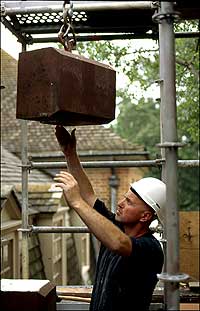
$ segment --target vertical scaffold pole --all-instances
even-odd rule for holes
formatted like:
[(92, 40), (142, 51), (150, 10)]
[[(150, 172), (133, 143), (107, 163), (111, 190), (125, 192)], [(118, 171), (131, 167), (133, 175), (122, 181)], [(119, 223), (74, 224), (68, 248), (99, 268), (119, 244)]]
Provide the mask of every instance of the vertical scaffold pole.
[[(174, 276), (178, 274), (179, 270), (179, 221), (177, 201), (177, 152), (178, 144), (176, 144), (177, 140), (176, 100), (175, 73), (175, 39), (173, 25), (174, 17), (173, 2), (167, 2), (161, 1), (160, 4), (161, 5), (159, 13), (157, 15), (157, 20), (159, 23), (159, 39), (160, 61), (160, 67), (161, 113), (161, 156), (167, 160), (163, 166), (162, 179), (166, 182), (167, 190), (167, 197), (164, 232), (164, 237), (167, 241), (167, 245), (164, 244), (166, 253), (164, 272), (168, 275)], [(167, 280), (164, 283), (164, 301), (166, 310), (179, 310), (179, 283)]]
[[(24, 231), (22, 230), (22, 278), (24, 279), (28, 279), (29, 277), (29, 261), (28, 242), (28, 237), (29, 233), (25, 230), (28, 228), (28, 166), (27, 168), (28, 160), (28, 148), (27, 127), (27, 121), (25, 120), (21, 120), (21, 148), (22, 170), (22, 229), (25, 229)], [(22, 44), (22, 51), (26, 51), (26, 44)]]

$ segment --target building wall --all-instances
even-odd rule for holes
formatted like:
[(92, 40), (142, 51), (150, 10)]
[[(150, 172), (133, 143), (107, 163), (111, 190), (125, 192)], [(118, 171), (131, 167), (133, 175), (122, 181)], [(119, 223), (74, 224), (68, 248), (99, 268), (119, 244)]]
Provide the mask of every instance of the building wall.
[[(98, 197), (105, 202), (109, 209), (110, 205), (110, 194), (109, 179), (113, 172), (110, 168), (90, 168), (92, 169), (87, 169), (86, 172)], [(145, 172), (145, 170), (140, 168), (115, 168), (114, 172), (116, 176), (119, 180), (119, 185), (117, 191), (117, 202), (122, 196), (122, 195), (128, 191), (130, 183), (134, 181), (142, 178)]]
[[(57, 285), (66, 285), (67, 281), (67, 250), (66, 235), (61, 233), (50, 233), (48, 234), (40, 234), (39, 236), (41, 249), (45, 271), (45, 276), (46, 274), (47, 279), (53, 281)], [(66, 226), (65, 219), (65, 214), (68, 208), (61, 208), (55, 213), (40, 213), (37, 223), (38, 226)]]
[(19, 207), (12, 195), (10, 195), (4, 202), (1, 206), (1, 211), (0, 215), (1, 221), (1, 254), (0, 258), (1, 270), (1, 278), (20, 278), (20, 255), (19, 234), (18, 230), (21, 226), (21, 223)]

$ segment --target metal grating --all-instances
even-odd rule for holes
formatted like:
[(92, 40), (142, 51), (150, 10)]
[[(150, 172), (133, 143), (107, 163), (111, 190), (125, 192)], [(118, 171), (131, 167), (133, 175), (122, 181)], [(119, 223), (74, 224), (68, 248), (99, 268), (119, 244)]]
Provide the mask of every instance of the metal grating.
[[(141, 2), (144, 7), (144, 11), (140, 7), (135, 8), (134, 5), (138, 6), (138, 1), (126, 2), (130, 5), (125, 6), (125, 2), (118, 1), (72, 1), (74, 5), (73, 16), (72, 20), (75, 33), (78, 34), (92, 34), (125, 33), (134, 34), (142, 38), (147, 35), (148, 38), (151, 31), (152, 37), (158, 33), (158, 25), (152, 21), (152, 16), (155, 10), (150, 1)], [(37, 37), (37, 35), (43, 34), (58, 33), (63, 23), (63, 15), (62, 6), (63, 2), (59, 1), (34, 1), (4, 1), (2, 4), (2, 22), (13, 34), (17, 36), (20, 42), (31, 43), (32, 39)], [(95, 5), (113, 5), (114, 2), (116, 6), (113, 8), (96, 8)], [(124, 6), (120, 10), (120, 5)]]
[(27, 14), (21, 15), (23, 14), (17, 14), (16, 16), (19, 22), (19, 24), (24, 25), (37, 24), (44, 24), (44, 23), (48, 25), (51, 24), (56, 24), (62, 21), (62, 13), (36, 13), (38, 14), (30, 13), (32, 14)]
[[(59, 13), (54, 12), (56, 13), (41, 13), (21, 14), (17, 14), (16, 17), (20, 25), (28, 26), (28, 25), (32, 24), (45, 25), (43, 24), (49, 25), (53, 25), (62, 24), (63, 20), (62, 12), (57, 12)], [(87, 21), (87, 16), (86, 12), (82, 11), (80, 12), (74, 12), (73, 15), (72, 21), (77, 24), (79, 23), (83, 23)], [(8, 16), (7, 19), (9, 18)]]

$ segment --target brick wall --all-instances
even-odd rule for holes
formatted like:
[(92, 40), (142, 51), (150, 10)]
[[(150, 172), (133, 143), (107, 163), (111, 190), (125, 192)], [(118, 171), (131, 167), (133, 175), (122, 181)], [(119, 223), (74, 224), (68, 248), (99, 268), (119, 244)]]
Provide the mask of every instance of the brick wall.
[[(108, 208), (109, 206), (110, 208), (110, 192), (109, 179), (112, 174), (112, 172), (110, 168), (93, 168), (89, 169), (86, 169), (86, 172), (98, 197), (102, 200), (104, 201)], [(117, 200), (119, 200), (122, 196), (122, 195), (128, 191), (130, 183), (134, 181), (142, 178), (144, 174), (144, 169), (136, 168), (116, 168), (115, 171), (115, 175), (118, 177), (119, 181), (119, 186), (117, 192)]]

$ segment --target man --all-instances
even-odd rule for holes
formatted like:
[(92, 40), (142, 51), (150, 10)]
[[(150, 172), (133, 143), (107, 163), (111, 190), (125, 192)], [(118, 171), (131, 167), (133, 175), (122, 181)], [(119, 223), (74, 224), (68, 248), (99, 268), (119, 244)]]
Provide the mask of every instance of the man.
[(132, 310), (139, 311), (148, 310), (151, 300), (153, 291), (157, 282), (157, 274), (161, 272), (163, 263), (163, 253), (160, 244), (154, 237), (149, 229), (150, 222), (155, 219), (156, 215), (161, 219), (162, 215), (161, 213), (165, 203), (165, 184), (160, 180), (153, 178), (145, 178), (133, 183), (118, 205), (116, 214), (114, 214), (107, 209), (102, 201), (97, 198), (91, 184), (80, 163), (76, 150), (76, 145), (75, 130), (70, 134), (61, 126), (56, 126), (56, 136), (67, 161), (69, 172), (63, 171), (56, 175), (55, 180), (57, 186), (62, 188), (65, 197), (70, 207), (76, 211), (90, 230), (101, 243), (91, 301), (90, 308), (91, 311), (124, 311)]

